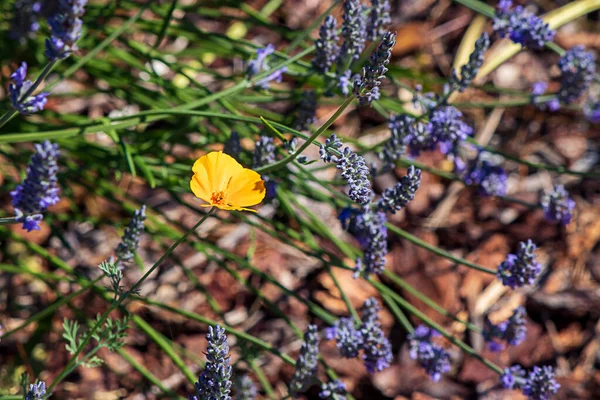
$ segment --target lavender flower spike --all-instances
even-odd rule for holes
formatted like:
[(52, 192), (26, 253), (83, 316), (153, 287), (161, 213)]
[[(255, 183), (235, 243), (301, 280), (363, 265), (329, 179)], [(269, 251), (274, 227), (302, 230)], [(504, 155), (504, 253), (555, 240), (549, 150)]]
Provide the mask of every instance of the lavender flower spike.
[(273, 138), (269, 136), (261, 136), (255, 144), (255, 149), (253, 155), (253, 167), (256, 168), (270, 164), (275, 162), (275, 146), (273, 142)]
[(488, 348), (494, 352), (503, 350), (505, 347), (503, 342), (515, 346), (521, 343), (525, 338), (527, 331), (525, 318), (526, 314), (524, 307), (518, 307), (513, 314), (508, 320), (502, 322), (497, 325), (493, 325), (490, 321), (486, 319), (483, 334), (485, 341), (489, 343)]
[(493, 23), (493, 29), (500, 37), (509, 37), (513, 42), (532, 49), (540, 49), (548, 42), (552, 41), (556, 32), (550, 28), (548, 24), (538, 17), (526, 10), (521, 6), (517, 6), (513, 9), (511, 9), (513, 1), (509, 0), (500, 0), (498, 4), (496, 13)]
[(317, 121), (316, 114), (317, 103), (317, 99), (316, 95), (314, 91), (305, 91), (298, 105), (298, 110), (296, 118), (294, 125), (294, 128), (301, 131), (304, 130), (308, 130), (310, 125)]
[(564, 225), (568, 225), (572, 218), (572, 214), (575, 207), (575, 203), (569, 196), (563, 185), (556, 185), (551, 192), (543, 195), (541, 202), (545, 216), (548, 221), (557, 221)]
[(335, 339), (338, 350), (343, 357), (348, 358), (352, 358), (357, 357), (364, 343), (362, 331), (356, 328), (354, 324), (354, 320), (351, 318), (341, 318), (334, 322), (333, 326), (326, 329), (326, 339), (331, 340)]
[(512, 289), (533, 284), (537, 276), (541, 271), (541, 266), (536, 260), (535, 251), (537, 247), (530, 239), (526, 242), (521, 242), (517, 254), (508, 254), (507, 258), (498, 266), (497, 277), (501, 280), (503, 285), (508, 286)]
[(434, 382), (437, 382), (441, 379), (442, 375), (450, 370), (450, 355), (439, 345), (431, 341), (433, 338), (440, 335), (437, 331), (421, 324), (408, 336), (410, 353), (411, 358), (417, 360), (421, 367), (424, 368)]
[(472, 186), (479, 186), (481, 196), (502, 196), (506, 194), (507, 188), (507, 175), (503, 168), (492, 159), (487, 152), (480, 151), (476, 158), (469, 162), (468, 169), (463, 172), (463, 180), (465, 184)]
[(391, 51), (396, 42), (396, 33), (388, 32), (385, 33), (377, 50), (371, 56), (369, 61), (362, 71), (362, 76), (354, 81), (353, 93), (358, 97), (361, 104), (369, 104), (374, 100), (379, 99), (379, 87), (388, 70), (386, 66), (389, 62), (391, 57)]
[(391, 134), (390, 138), (385, 143), (383, 150), (378, 154), (378, 158), (383, 162), (383, 168), (387, 170), (393, 168), (397, 160), (406, 153), (405, 137), (410, 133), (413, 128), (414, 119), (404, 114), (399, 115), (391, 115), (389, 119), (388, 124)]
[(329, 71), (336, 61), (338, 56), (339, 48), (337, 44), (338, 39), (337, 30), (337, 24), (336, 20), (333, 16), (328, 15), (320, 29), (319, 34), (319, 38), (315, 42), (315, 56), (312, 62), (312, 64), (316, 71), (323, 74)]
[(363, 357), (364, 365), (369, 373), (373, 373), (384, 370), (390, 366), (393, 357), (391, 345), (389, 341), (382, 330), (378, 315), (380, 308), (378, 301), (373, 297), (369, 297), (365, 302), (362, 309), (363, 313), (361, 320), (362, 323), (361, 328), (362, 335), (364, 339), (363, 350), (364, 348)]
[(135, 211), (133, 216), (128, 226), (125, 230), (124, 234), (116, 250), (116, 254), (119, 262), (126, 262), (132, 260), (135, 252), (139, 246), (140, 237), (144, 230), (144, 223), (146, 216), (145, 212), (147, 207), (143, 204), (140, 209)]
[[(266, 47), (257, 49), (256, 52), (256, 58), (249, 61), (246, 73), (248, 80), (259, 74), (270, 69), (267, 59), (268, 56), (274, 53), (275, 49), (272, 44), (268, 44)], [(273, 81), (276, 82), (281, 82), (283, 77), (283, 73), (287, 71), (287, 67), (283, 67), (273, 72), (255, 83), (255, 86), (266, 91), (269, 87), (269, 83)]]
[(554, 369), (550, 366), (544, 366), (542, 367), (534, 366), (532, 371), (530, 372), (526, 382), (522, 389), (523, 393), (528, 396), (530, 400), (550, 400), (553, 395), (557, 393), (561, 385), (556, 382)]
[(316, 325), (308, 325), (307, 330), (304, 335), (304, 341), (300, 350), (300, 354), (296, 363), (296, 369), (292, 377), (289, 385), (290, 389), (290, 393), (293, 397), (297, 397), (299, 393), (308, 389), (312, 384), (316, 376), (318, 364), (319, 342), (318, 329)]
[(341, 380), (335, 380), (330, 382), (321, 384), (321, 391), (319, 394), (319, 399), (332, 400), (346, 400), (346, 386)]
[(386, 26), (391, 23), (389, 0), (371, 0), (371, 4), (367, 27), (367, 39), (373, 41), (374, 41), (384, 35)]
[(231, 400), (230, 393), (232, 385), (231, 380), (232, 369), (228, 355), (229, 349), (227, 337), (225, 333), (225, 329), (216, 324), (215, 327), (209, 326), (209, 331), (206, 336), (208, 342), (207, 357), (207, 361), (204, 372), (200, 376), (195, 384), (196, 395), (190, 396), (190, 400), (216, 399), (225, 400)]
[(23, 98), (34, 84), (30, 80), (26, 80), (27, 68), (27, 63), (23, 62), (10, 77), (14, 82), (9, 85), (10, 98), (13, 108), (22, 114), (27, 115), (43, 110), (47, 100), (49, 93), (43, 92), (36, 95), (31, 95), (26, 98)]
[(503, 373), (500, 378), (502, 386), (507, 389), (521, 389), (526, 382), (527, 373), (520, 365), (515, 365), (504, 369)]
[(46, 385), (44, 381), (40, 381), (34, 384), (30, 384), (30, 388), (28, 392), (24, 395), (24, 400), (43, 400), (46, 396), (47, 392)]
[(45, 55), (51, 60), (55, 60), (65, 58), (78, 49), (76, 43), (80, 38), (82, 34), (82, 27), (83, 23), (81, 19), (85, 12), (85, 7), (88, 0), (58, 0), (58, 11), (48, 20), (51, 32), (51, 37), (46, 40), (46, 50)]
[(350, 59), (355, 60), (359, 58), (360, 54), (364, 48), (366, 37), (366, 22), (363, 13), (363, 7), (359, 0), (345, 0), (343, 7), (344, 11), (342, 27), (342, 31), (343, 43), (340, 49), (338, 60), (338, 70), (342, 70), (345, 66), (343, 65)]
[(257, 389), (254, 383), (251, 378), (247, 375), (243, 375), (241, 376), (237, 376), (234, 381), (235, 393), (234, 400), (255, 400), (258, 394)]
[(594, 54), (585, 51), (583, 46), (575, 46), (566, 52), (559, 60), (558, 66), (561, 72), (560, 81), (561, 85), (558, 97), (561, 103), (571, 103), (575, 101), (588, 90), (593, 80), (596, 73), (596, 65)]
[(14, 40), (17, 40), (23, 43), (25, 42), (27, 37), (39, 30), (40, 25), (38, 20), (42, 7), (41, 1), (37, 0), (18, 0), (14, 2), (13, 9), (13, 18), (9, 33), (9, 37)]
[(377, 210), (390, 212), (393, 214), (405, 207), (409, 201), (413, 200), (416, 192), (420, 186), (421, 170), (411, 165), (408, 169), (407, 174), (393, 187), (385, 189), (380, 200), (377, 202)]
[(459, 110), (452, 106), (443, 106), (435, 108), (430, 117), (431, 134), (439, 146), (442, 153), (447, 154), (458, 142), (466, 140), (473, 132), (473, 129), (462, 120), (463, 115)]
[(367, 279), (372, 273), (379, 274), (385, 269), (386, 257), (388, 251), (387, 240), (387, 229), (386, 225), (387, 219), (384, 212), (374, 212), (371, 207), (365, 206), (361, 212), (354, 215), (351, 219), (349, 229), (357, 238), (364, 252), (363, 258), (357, 258), (354, 276), (356, 278), (362, 275)]
[(28, 231), (39, 230), (39, 223), (43, 218), (42, 213), (50, 206), (55, 204), (59, 201), (57, 181), (56, 175), (58, 171), (58, 167), (57, 160), (60, 154), (59, 146), (48, 141), (45, 141), (41, 144), (35, 144), (36, 152), (31, 158), (27, 171), (26, 177), (22, 184), (18, 185), (15, 190), (10, 193), (12, 197), (12, 204), (15, 210), (17, 221), (22, 222), (22, 227)]
[(484, 32), (480, 38), (475, 43), (475, 49), (471, 54), (467, 63), (461, 67), (460, 79), (457, 75), (453, 69), (449, 84), (453, 87), (462, 92), (467, 88), (476, 76), (484, 60), (484, 55), (490, 45), (490, 40), (488, 34)]

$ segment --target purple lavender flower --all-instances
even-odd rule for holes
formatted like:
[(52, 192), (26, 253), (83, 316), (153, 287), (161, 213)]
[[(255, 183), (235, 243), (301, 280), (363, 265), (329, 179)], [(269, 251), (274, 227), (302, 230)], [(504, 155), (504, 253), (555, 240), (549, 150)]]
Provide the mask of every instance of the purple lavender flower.
[(253, 168), (257, 168), (263, 166), (274, 163), (275, 161), (275, 146), (273, 142), (273, 138), (269, 136), (260, 136), (259, 140), (255, 143), (255, 147), (253, 155)]
[(43, 92), (36, 95), (30, 95), (26, 98), (24, 98), (33, 85), (33, 82), (26, 80), (27, 68), (27, 63), (22, 62), (21, 66), (17, 68), (15, 72), (11, 74), (11, 78), (14, 82), (9, 85), (10, 98), (13, 108), (22, 114), (27, 115), (43, 110), (47, 100), (49, 93)]
[[(351, 70), (347, 70), (345, 71), (337, 74), (337, 86), (340, 90), (343, 95), (348, 95), (350, 91), (349, 90), (350, 87), (352, 87), (351, 78), (352, 80), (352, 72)], [(357, 73), (353, 78), (358, 79), (359, 75)]]
[(40, 26), (38, 19), (42, 8), (42, 1), (38, 0), (16, 0), (13, 6), (13, 19), (11, 23), (11, 27), (9, 33), (9, 37), (14, 40), (18, 40), (23, 43), (29, 35), (38, 31)]
[(342, 33), (343, 43), (340, 49), (338, 60), (338, 70), (342, 70), (349, 59), (356, 60), (364, 48), (366, 37), (366, 21), (363, 12), (364, 9), (359, 0), (345, 0), (343, 7), (344, 11), (342, 27)]
[(328, 72), (331, 67), (335, 64), (339, 51), (339, 47), (337, 44), (338, 39), (336, 19), (332, 16), (328, 15), (320, 29), (319, 34), (319, 38), (315, 42), (315, 56), (312, 62), (312, 64), (316, 71), (323, 74)]
[(144, 230), (144, 223), (146, 216), (145, 212), (147, 207), (143, 205), (139, 210), (134, 211), (134, 215), (125, 231), (123, 236), (116, 250), (117, 259), (121, 262), (125, 262), (129, 261), (133, 258), (136, 251), (139, 246), (140, 237)]
[(418, 156), (423, 151), (433, 151), (437, 146), (437, 137), (433, 133), (431, 123), (416, 122), (414, 125), (407, 127), (404, 138), (404, 143), (409, 148), (411, 156)]
[(46, 50), (45, 55), (51, 60), (66, 58), (72, 53), (78, 50), (76, 43), (80, 38), (82, 34), (82, 27), (83, 23), (81, 19), (85, 12), (85, 7), (88, 0), (58, 0), (58, 11), (51, 17), (47, 20), (51, 31), (51, 37), (46, 40)]
[(379, 87), (388, 70), (386, 66), (389, 62), (391, 57), (391, 51), (396, 42), (396, 34), (391, 32), (385, 33), (377, 50), (371, 56), (366, 66), (362, 70), (362, 76), (354, 81), (353, 93), (358, 97), (361, 104), (366, 105), (379, 98)]
[(317, 101), (316, 95), (314, 91), (305, 91), (298, 105), (298, 110), (294, 126), (295, 130), (308, 130), (310, 125), (317, 121), (316, 115)]
[(207, 361), (204, 372), (199, 376), (198, 380), (195, 384), (196, 396), (190, 396), (190, 399), (215, 399), (230, 400), (231, 398), (229, 394), (232, 386), (231, 379), (232, 368), (230, 364), (228, 340), (224, 329), (218, 325), (214, 327), (210, 326), (206, 337), (208, 341), (207, 355)]
[[(349, 196), (352, 200), (360, 204), (366, 204), (370, 201), (372, 194), (371, 185), (369, 179), (370, 170), (366, 163), (365, 159), (354, 152), (347, 146), (341, 151), (339, 150), (343, 145), (334, 133), (320, 148), (321, 159), (326, 162), (332, 162), (336, 163), (337, 168), (341, 170), (341, 176), (346, 179), (350, 187)], [(331, 149), (337, 153), (341, 153), (340, 156), (331, 154)]]
[(541, 266), (536, 260), (535, 251), (537, 247), (530, 239), (526, 242), (521, 242), (517, 254), (508, 254), (507, 258), (498, 266), (497, 277), (501, 280), (503, 285), (508, 286), (512, 289), (526, 285), (530, 285), (534, 283), (537, 276), (541, 271)]
[(518, 307), (513, 314), (508, 320), (502, 322), (497, 325), (493, 325), (490, 321), (486, 319), (485, 326), (483, 332), (483, 336), (490, 350), (496, 352), (504, 349), (504, 342), (514, 346), (520, 344), (525, 338), (527, 331), (525, 318), (526, 314), (524, 307)]
[(441, 335), (437, 331), (428, 327), (420, 324), (412, 333), (408, 335), (409, 345), (409, 353), (411, 358), (417, 360), (421, 367), (424, 368), (434, 382), (438, 382), (441, 378), (442, 374), (447, 373), (450, 369), (450, 356), (442, 347), (432, 341), (432, 338)]
[(289, 385), (290, 389), (290, 393), (293, 397), (297, 397), (299, 392), (302, 392), (306, 390), (311, 386), (315, 379), (318, 365), (319, 341), (318, 330), (316, 325), (308, 325), (307, 330), (304, 335), (304, 341), (301, 347), (299, 356), (296, 362), (296, 369), (292, 377)]
[(381, 211), (395, 213), (405, 207), (409, 201), (413, 200), (416, 192), (420, 186), (421, 170), (411, 165), (408, 169), (407, 175), (403, 176), (400, 181), (393, 187), (385, 189), (380, 200), (377, 202), (377, 209)]
[(544, 194), (541, 201), (546, 220), (559, 222), (564, 225), (568, 225), (572, 218), (572, 214), (575, 207), (575, 202), (570, 197), (563, 185), (556, 185), (551, 192)]
[(521, 6), (517, 6), (512, 9), (512, 1), (502, 0), (498, 3), (497, 9), (493, 23), (493, 29), (500, 37), (509, 37), (513, 42), (532, 49), (540, 49), (548, 42), (552, 41), (556, 32), (550, 28), (548, 24), (541, 19), (525, 9)]
[(325, 336), (327, 340), (336, 340), (336, 344), (341, 356), (348, 358), (353, 358), (358, 356), (360, 350), (363, 346), (364, 342), (362, 331), (356, 328), (354, 324), (354, 320), (351, 318), (341, 318), (334, 322), (334, 325), (326, 329)]
[(28, 392), (24, 395), (24, 400), (43, 400), (45, 397), (47, 393), (46, 385), (44, 381), (39, 381), (34, 384), (30, 384), (30, 388)]
[(367, 279), (372, 273), (379, 274), (385, 269), (386, 255), (388, 251), (387, 242), (387, 229), (385, 225), (387, 219), (384, 212), (375, 212), (370, 206), (366, 206), (359, 212), (354, 214), (350, 218), (348, 230), (357, 238), (364, 252), (363, 258), (357, 258), (354, 276), (356, 278), (362, 275)]
[(339, 380), (335, 380), (330, 382), (321, 384), (321, 391), (319, 394), (319, 399), (334, 400), (346, 400), (346, 384)]
[(477, 157), (470, 162), (463, 174), (463, 181), (470, 186), (479, 186), (481, 195), (486, 196), (502, 196), (506, 194), (507, 186), (507, 176), (503, 168), (497, 164), (485, 153), (480, 151)]
[[(259, 74), (270, 69), (267, 59), (268, 56), (274, 53), (275, 49), (272, 44), (269, 44), (263, 48), (256, 49), (256, 58), (249, 61), (246, 73), (248, 80)], [(283, 67), (271, 73), (254, 84), (260, 89), (267, 90), (269, 87), (270, 82), (281, 82), (283, 77), (283, 73), (287, 71), (287, 67)]]
[(388, 126), (391, 132), (390, 138), (385, 142), (383, 150), (378, 154), (378, 158), (383, 162), (383, 169), (390, 169), (394, 167), (396, 162), (406, 151), (405, 138), (411, 131), (414, 119), (405, 114), (400, 115), (391, 115), (388, 122)]
[(391, 23), (389, 0), (371, 0), (371, 4), (367, 27), (367, 40), (375, 41), (386, 33), (386, 26)]
[(520, 389), (524, 385), (526, 381), (527, 373), (520, 365), (515, 365), (509, 368), (505, 368), (501, 377), (501, 383), (504, 388), (509, 389)]
[(566, 104), (576, 101), (590, 86), (596, 73), (595, 58), (593, 54), (585, 51), (583, 46), (575, 46), (566, 52), (559, 60), (558, 65), (561, 72), (560, 80), (561, 86), (558, 96), (561, 103)]
[(473, 129), (462, 120), (463, 114), (453, 106), (441, 106), (434, 109), (430, 116), (431, 130), (431, 134), (439, 145), (441, 151), (445, 154), (449, 152), (458, 142), (463, 141), (472, 134)]
[(390, 342), (385, 336), (380, 323), (378, 315), (380, 308), (378, 301), (373, 297), (369, 297), (365, 302), (362, 309), (361, 328), (362, 336), (364, 340), (363, 345), (363, 361), (366, 368), (369, 373), (373, 373), (384, 370), (390, 366), (393, 356)]
[(553, 395), (557, 393), (560, 387), (555, 378), (556, 374), (551, 366), (544, 366), (542, 367), (534, 366), (532, 371), (530, 372), (526, 382), (522, 388), (523, 394), (527, 395), (532, 400), (549, 400)]
[(596, 98), (591, 98), (587, 103), (584, 108), (584, 115), (588, 121), (594, 124), (600, 124), (600, 99)]
[(490, 45), (490, 40), (487, 33), (483, 33), (481, 37), (475, 42), (475, 49), (471, 54), (467, 63), (461, 67), (460, 79), (457, 75), (453, 69), (449, 82), (450, 86), (462, 92), (468, 87), (477, 74), (484, 61), (484, 55)]
[(258, 394), (257, 389), (254, 383), (251, 378), (247, 375), (238, 376), (234, 380), (235, 393), (234, 400), (255, 400)]
[(50, 206), (55, 204), (59, 201), (58, 192), (57, 179), (56, 175), (58, 171), (57, 160), (60, 154), (59, 150), (59, 146), (48, 141), (45, 141), (41, 144), (35, 144), (36, 152), (31, 158), (27, 171), (27, 175), (23, 183), (17, 186), (15, 190), (11, 192), (12, 200), (12, 204), (15, 210), (17, 221), (22, 222), (22, 227), (28, 231), (36, 230), (40, 230), (39, 223), (43, 218), (42, 213)]
[(554, 112), (560, 109), (560, 102), (557, 96), (552, 97), (544, 99), (541, 98), (545, 93), (547, 89), (548, 85), (546, 82), (538, 81), (533, 84), (532, 89), (532, 103), (540, 108), (540, 109), (545, 110), (546, 108), (553, 112)]
[(242, 151), (239, 135), (237, 131), (232, 131), (230, 136), (225, 143), (224, 147), (223, 152), (237, 159), (238, 159)]

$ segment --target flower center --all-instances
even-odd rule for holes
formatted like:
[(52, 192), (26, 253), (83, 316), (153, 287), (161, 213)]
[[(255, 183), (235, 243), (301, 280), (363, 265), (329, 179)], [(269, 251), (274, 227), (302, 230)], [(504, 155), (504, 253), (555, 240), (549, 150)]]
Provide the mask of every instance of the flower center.
[(226, 196), (224, 191), (214, 191), (211, 196), (211, 203), (213, 204), (220, 205), (224, 205), (224, 201)]

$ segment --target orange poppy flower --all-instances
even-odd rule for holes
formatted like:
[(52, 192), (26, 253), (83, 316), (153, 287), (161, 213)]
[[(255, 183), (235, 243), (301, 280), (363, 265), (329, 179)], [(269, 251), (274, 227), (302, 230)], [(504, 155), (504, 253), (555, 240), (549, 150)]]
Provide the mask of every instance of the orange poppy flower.
[(255, 211), (246, 207), (258, 204), (264, 199), (266, 192), (264, 182), (258, 173), (250, 169), (245, 168), (229, 155), (220, 151), (210, 153), (201, 157), (194, 163), (192, 170), (194, 174), (190, 182), (191, 189), (195, 196), (209, 203), (200, 205), (206, 207), (214, 206), (224, 210)]

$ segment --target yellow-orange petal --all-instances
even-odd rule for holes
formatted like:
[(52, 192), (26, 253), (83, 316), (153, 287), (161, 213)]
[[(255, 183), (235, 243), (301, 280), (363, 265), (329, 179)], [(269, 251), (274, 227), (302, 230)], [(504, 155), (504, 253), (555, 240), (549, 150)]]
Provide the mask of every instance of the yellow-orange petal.
[(264, 198), (266, 194), (266, 191), (264, 183), (259, 174), (253, 170), (244, 168), (243, 170), (232, 177), (227, 188), (227, 203), (233, 207), (240, 207), (242, 208), (259, 204)]
[(220, 151), (209, 153), (199, 158), (194, 164), (192, 170), (196, 176), (197, 173), (200, 185), (210, 193), (217, 191), (224, 191), (231, 177), (237, 174), (244, 169), (242, 165), (237, 162), (234, 158)]

